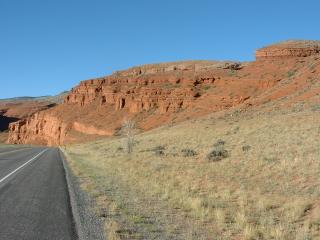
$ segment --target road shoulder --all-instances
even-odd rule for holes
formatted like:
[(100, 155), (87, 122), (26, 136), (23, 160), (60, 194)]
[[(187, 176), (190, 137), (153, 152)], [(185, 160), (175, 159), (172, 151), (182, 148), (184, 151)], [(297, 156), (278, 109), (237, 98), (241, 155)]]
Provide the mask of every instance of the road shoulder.
[(59, 151), (65, 172), (66, 179), (70, 198), (70, 203), (72, 211), (74, 221), (79, 240), (83, 240), (87, 239), (94, 240), (99, 240), (106, 239), (103, 229), (103, 225), (102, 221), (98, 218), (94, 212), (93, 207), (93, 201), (88, 194), (82, 191), (78, 180), (76, 176), (72, 172), (69, 166), (66, 158), (61, 148)]

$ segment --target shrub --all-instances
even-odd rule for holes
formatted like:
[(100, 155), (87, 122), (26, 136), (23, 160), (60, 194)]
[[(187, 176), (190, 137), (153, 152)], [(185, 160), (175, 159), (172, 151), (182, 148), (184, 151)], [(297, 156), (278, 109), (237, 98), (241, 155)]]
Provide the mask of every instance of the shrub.
[(204, 90), (208, 90), (212, 87), (208, 85), (207, 85), (205, 87), (204, 85)]
[(229, 153), (224, 147), (225, 141), (221, 140), (218, 140), (214, 145), (214, 147), (209, 153), (207, 156), (207, 160), (212, 161), (219, 161), (225, 158), (229, 157)]
[(165, 146), (158, 146), (152, 149), (153, 152), (154, 150), (155, 155), (160, 156), (164, 155), (165, 153), (164, 154)]
[(311, 105), (311, 110), (314, 111), (320, 111), (320, 104), (316, 104), (312, 106)]
[(278, 158), (274, 156), (266, 156), (268, 157), (264, 157), (263, 160), (264, 161), (269, 163), (273, 163), (278, 161)]
[(228, 151), (223, 148), (217, 148), (213, 149), (207, 156), (207, 159), (210, 161), (219, 161), (223, 159), (228, 157), (229, 155)]
[(192, 149), (182, 149), (181, 152), (182, 152), (184, 157), (192, 157), (198, 155), (198, 153)]
[(293, 77), (295, 74), (295, 72), (293, 71), (289, 71), (287, 74), (288, 78)]
[(242, 147), (242, 151), (244, 152), (248, 152), (251, 148), (251, 146), (247, 145), (246, 145)]
[(229, 74), (227, 75), (232, 76), (237, 76), (237, 72), (233, 69), (230, 69)]
[(123, 151), (125, 149), (122, 147), (118, 147), (117, 149), (118, 153), (119, 151)]
[(225, 145), (225, 141), (221, 139), (220, 139), (212, 146), (216, 147), (220, 146), (224, 146)]

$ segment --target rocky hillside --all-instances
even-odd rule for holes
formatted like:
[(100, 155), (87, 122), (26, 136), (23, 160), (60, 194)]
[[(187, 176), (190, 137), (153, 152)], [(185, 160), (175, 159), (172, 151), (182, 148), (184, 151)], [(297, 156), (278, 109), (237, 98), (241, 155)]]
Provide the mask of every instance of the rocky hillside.
[(31, 116), (10, 125), (9, 143), (33, 143), (51, 145), (58, 145), (71, 142), (94, 139), (100, 136), (110, 136), (118, 133), (125, 119), (132, 119), (136, 122), (139, 129), (146, 130), (157, 127), (167, 123), (173, 123), (227, 109), (236, 108), (242, 111), (271, 102), (275, 103), (275, 107), (285, 107), (292, 104), (319, 101), (320, 85), (319, 75), (320, 69), (319, 43), (315, 41), (290, 41), (258, 50), (256, 54), (258, 61), (242, 63), (211, 61), (195, 61), (155, 64), (136, 67), (123, 71), (119, 71), (109, 76), (83, 81), (68, 94), (63, 103), (47, 110), (36, 113)]
[(54, 104), (50, 102), (34, 101), (11, 101), (8, 100), (4, 101), (0, 101), (0, 132), (7, 131), (8, 129), (9, 124), (12, 122), (18, 121), (18, 120), (27, 118), (40, 111), (45, 110), (49, 108), (54, 106)]
[(320, 41), (301, 41), (289, 40), (291, 41), (287, 41), (276, 44), (257, 50), (256, 55), (257, 60), (268, 58), (280, 58), (301, 57), (306, 57), (310, 56), (317, 55), (320, 53)]
[(7, 137), (10, 123), (29, 118), (36, 113), (53, 107), (57, 104), (62, 103), (64, 99), (68, 92), (63, 92), (59, 94), (54, 96), (30, 97), (20, 97), (14, 98), (0, 99), (0, 142), (3, 142), (7, 140)]

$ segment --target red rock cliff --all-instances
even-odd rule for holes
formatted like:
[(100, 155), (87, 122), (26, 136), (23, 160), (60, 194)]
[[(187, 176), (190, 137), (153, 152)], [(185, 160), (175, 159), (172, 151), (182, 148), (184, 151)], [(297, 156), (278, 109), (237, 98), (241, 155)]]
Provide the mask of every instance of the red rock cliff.
[[(8, 142), (13, 143), (41, 143), (51, 145), (56, 145), (61, 144), (72, 138), (71, 133), (76, 132), (83, 134), (106, 136), (114, 134), (121, 124), (124, 118), (133, 116), (144, 120), (151, 119), (141, 128), (151, 128), (163, 124), (171, 119), (170, 115), (182, 110), (190, 109), (193, 105), (196, 99), (200, 98), (204, 92), (203, 86), (214, 86), (216, 80), (219, 80), (219, 75), (223, 75), (230, 70), (223, 69), (233, 63), (206, 61), (197, 61), (195, 62), (185, 62), (150, 65), (132, 68), (128, 70), (116, 72), (115, 74), (102, 78), (83, 81), (76, 87), (75, 87), (65, 99), (64, 103), (52, 109), (36, 114), (28, 119), (17, 122), (10, 125), (10, 134)], [(160, 122), (156, 115), (167, 114)], [(228, 104), (234, 100), (230, 100), (222, 104)]]
[(320, 41), (288, 41), (273, 45), (260, 49), (256, 51), (256, 60), (278, 58), (302, 57), (306, 57), (315, 55), (320, 54)]
[(59, 145), (63, 143), (65, 139), (68, 129), (68, 125), (56, 117), (51, 115), (46, 112), (35, 113), (32, 117), (13, 123), (11, 123), (9, 127), (10, 133), (8, 141), (10, 143), (22, 144), (23, 143), (29, 143), (49, 145)]
[[(298, 97), (297, 90), (306, 95), (311, 88), (310, 83), (315, 81), (309, 81), (318, 70), (316, 65), (318, 57), (307, 57), (303, 60), (294, 58), (276, 58), (272, 61), (260, 61), (245, 63), (206, 61), (194, 61), (148, 65), (136, 67), (101, 78), (83, 81), (69, 93), (62, 104), (47, 110), (38, 113), (33, 116), (10, 125), (9, 143), (36, 143), (50, 145), (58, 145), (71, 142), (88, 140), (103, 136), (109, 136), (117, 133), (121, 127), (124, 119), (133, 118), (141, 129), (145, 130), (160, 126), (169, 122), (175, 122), (237, 106), (242, 104), (251, 106), (265, 103), (275, 99), (289, 98), (288, 93)], [(294, 76), (291, 75), (294, 69)], [(297, 56), (301, 54), (291, 54)]]

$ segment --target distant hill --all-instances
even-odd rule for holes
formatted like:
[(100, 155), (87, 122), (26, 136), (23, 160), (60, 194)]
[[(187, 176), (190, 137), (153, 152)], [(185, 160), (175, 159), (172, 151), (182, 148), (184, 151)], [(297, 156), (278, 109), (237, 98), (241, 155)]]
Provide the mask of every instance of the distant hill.
[(62, 103), (65, 97), (69, 92), (67, 91), (66, 91), (54, 96), (48, 96), (32, 97), (28, 96), (18, 97), (12, 98), (0, 99), (0, 103), (7, 103), (9, 102), (14, 103), (18, 102), (35, 101), (47, 102), (58, 103), (56, 104)]

